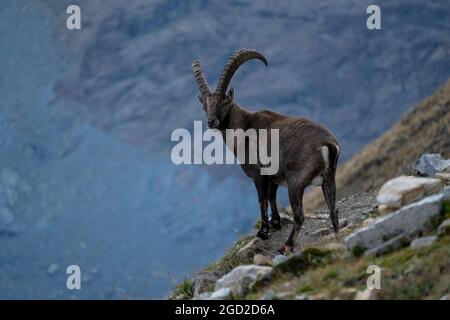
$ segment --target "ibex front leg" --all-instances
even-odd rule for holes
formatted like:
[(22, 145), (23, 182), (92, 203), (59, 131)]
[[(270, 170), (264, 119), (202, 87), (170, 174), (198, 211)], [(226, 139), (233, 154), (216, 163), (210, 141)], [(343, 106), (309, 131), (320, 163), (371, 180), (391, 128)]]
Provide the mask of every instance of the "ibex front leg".
[(278, 187), (279, 186), (271, 181), (270, 180), (268, 189), (269, 195), (269, 200), (271, 208), (271, 212), (272, 216), (270, 221), (270, 225), (271, 225), (273, 229), (277, 230), (281, 229), (280, 217), (278, 212), (276, 200), (276, 196)]
[(269, 223), (267, 210), (268, 208), (268, 177), (259, 175), (253, 179), (258, 193), (259, 204), (261, 217), (261, 226), (257, 234), (258, 237), (264, 240), (268, 239), (269, 233)]

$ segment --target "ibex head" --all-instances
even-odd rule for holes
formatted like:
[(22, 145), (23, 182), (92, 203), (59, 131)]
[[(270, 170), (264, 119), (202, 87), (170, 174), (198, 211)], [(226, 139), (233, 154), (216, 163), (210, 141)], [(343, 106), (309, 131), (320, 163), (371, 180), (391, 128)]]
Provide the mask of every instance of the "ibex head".
[(200, 92), (199, 100), (202, 105), (207, 117), (208, 127), (212, 129), (218, 128), (229, 112), (234, 96), (234, 90), (232, 87), (227, 91), (228, 86), (234, 74), (239, 67), (241, 65), (248, 60), (253, 59), (259, 59), (267, 66), (267, 61), (263, 55), (252, 49), (242, 49), (237, 51), (230, 57), (221, 74), (214, 94), (210, 91), (206, 80), (201, 70), (199, 61), (194, 61), (192, 65), (194, 76)]

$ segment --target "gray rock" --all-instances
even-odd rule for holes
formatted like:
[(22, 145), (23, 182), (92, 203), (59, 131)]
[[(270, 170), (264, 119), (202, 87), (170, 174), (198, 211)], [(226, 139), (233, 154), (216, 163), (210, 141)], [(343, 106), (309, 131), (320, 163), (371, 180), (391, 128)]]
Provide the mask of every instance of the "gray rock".
[(430, 236), (426, 237), (423, 237), (414, 239), (411, 243), (410, 247), (414, 249), (425, 247), (429, 246), (434, 243), (434, 241), (438, 238), (435, 236)]
[(272, 289), (268, 289), (260, 298), (260, 300), (272, 300), (274, 299), (276, 294), (275, 293)]
[(205, 292), (200, 294), (197, 296), (193, 296), (195, 297), (191, 300), (207, 300), (211, 298), (212, 292)]
[(219, 290), (223, 288), (230, 288), (231, 292), (234, 296), (241, 296), (249, 289), (251, 289), (256, 282), (263, 279), (269, 279), (273, 271), (272, 267), (261, 266), (255, 265), (243, 265), (237, 267), (217, 281), (215, 285), (215, 291)]
[(385, 241), (401, 234), (409, 235), (413, 235), (422, 230), (429, 224), (431, 218), (438, 216), (440, 214), (442, 207), (443, 193), (423, 198), (420, 202), (413, 203), (400, 209), (397, 211), (382, 217), (376, 220), (366, 227), (358, 230), (345, 238), (345, 245), (351, 250), (358, 246), (365, 249), (371, 249), (381, 245)]
[(395, 250), (406, 246), (411, 240), (410, 236), (408, 235), (402, 234), (392, 238), (373, 248), (366, 251), (364, 254), (367, 257), (374, 257), (382, 255)]
[(228, 298), (231, 297), (232, 293), (231, 289), (226, 287), (224, 287), (214, 291), (208, 298), (208, 300), (223, 300)]
[(212, 288), (215, 282), (219, 278), (217, 274), (208, 272), (204, 272), (196, 275), (194, 279), (194, 294), (193, 292), (194, 297), (200, 296), (203, 293), (208, 289)]
[(273, 259), (273, 264), (276, 265), (277, 265), (287, 260), (288, 258), (287, 256), (278, 254), (279, 255), (276, 255)]
[(439, 154), (424, 154), (416, 161), (414, 163), (412, 167), (415, 175), (422, 176), (434, 177), (436, 173), (442, 172), (450, 170), (450, 160), (446, 160)]
[(450, 186), (448, 186), (443, 189), (442, 189), (441, 193), (443, 194), (443, 201), (450, 201)]
[(450, 218), (448, 219), (447, 219), (439, 225), (438, 230), (438, 234), (439, 236), (443, 236), (449, 234), (450, 234)]

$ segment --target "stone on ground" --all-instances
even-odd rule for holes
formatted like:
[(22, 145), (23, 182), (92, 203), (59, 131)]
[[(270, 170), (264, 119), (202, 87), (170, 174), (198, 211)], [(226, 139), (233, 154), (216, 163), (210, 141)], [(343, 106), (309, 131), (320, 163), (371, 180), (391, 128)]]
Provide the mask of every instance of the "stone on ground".
[(377, 200), (381, 212), (388, 212), (394, 210), (418, 200), (426, 196), (439, 192), (442, 188), (440, 179), (430, 178), (426, 178), (410, 176), (401, 176), (390, 180), (383, 185), (378, 193)]
[(439, 225), (438, 230), (438, 235), (441, 236), (447, 235), (450, 234), (450, 218), (448, 219), (447, 219)]
[(426, 247), (432, 245), (437, 238), (436, 236), (430, 236), (426, 237), (423, 237), (417, 238), (411, 242), (410, 248), (416, 249)]
[(371, 249), (381, 245), (386, 241), (402, 234), (414, 236), (418, 231), (424, 230), (429, 224), (431, 219), (439, 216), (442, 209), (442, 201), (445, 195), (441, 194), (430, 196), (419, 201), (404, 207), (393, 213), (384, 216), (376, 220), (368, 226), (358, 230), (345, 238), (345, 244), (351, 251), (357, 247), (364, 249)]
[(265, 256), (261, 254), (256, 254), (253, 259), (254, 264), (258, 265), (267, 266), (271, 266), (273, 265), (273, 261), (271, 257)]
[(423, 154), (418, 160), (414, 162), (413, 167), (414, 174), (420, 176), (434, 177), (438, 173), (447, 171), (450, 172), (450, 159), (446, 160), (439, 154)]
[(229, 298), (232, 294), (232, 292), (230, 288), (225, 287), (214, 291), (208, 298), (210, 300), (223, 300)]
[(215, 285), (215, 291), (225, 288), (229, 288), (234, 296), (242, 296), (247, 290), (252, 288), (256, 282), (265, 279), (269, 279), (271, 275), (273, 270), (271, 267), (254, 265), (242, 265), (237, 267), (217, 281)]

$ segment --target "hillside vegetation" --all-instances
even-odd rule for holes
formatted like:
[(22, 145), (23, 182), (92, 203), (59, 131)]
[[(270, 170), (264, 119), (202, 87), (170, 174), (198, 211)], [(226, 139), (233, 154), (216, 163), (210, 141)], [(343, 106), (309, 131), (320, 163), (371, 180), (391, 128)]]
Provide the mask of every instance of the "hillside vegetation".
[[(420, 103), (406, 114), (401, 120), (379, 138), (366, 146), (356, 155), (339, 168), (337, 172), (337, 188), (339, 197), (344, 197), (359, 192), (367, 192), (376, 191), (386, 181), (399, 175), (411, 173), (411, 164), (424, 153), (439, 153), (445, 158), (450, 158), (450, 80), (435, 93)], [(305, 196), (305, 205), (306, 211), (324, 204), (320, 188), (316, 188)]]

